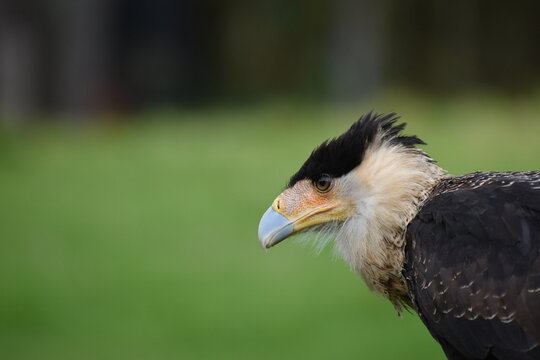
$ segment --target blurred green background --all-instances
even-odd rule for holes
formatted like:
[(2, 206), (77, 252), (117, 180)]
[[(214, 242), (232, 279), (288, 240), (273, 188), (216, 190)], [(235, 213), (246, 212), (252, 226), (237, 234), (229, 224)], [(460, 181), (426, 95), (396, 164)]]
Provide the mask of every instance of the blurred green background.
[(415, 314), (405, 313), (401, 320), (387, 301), (371, 293), (328, 246), (319, 256), (310, 244), (290, 239), (265, 254), (257, 240), (258, 219), (316, 145), (346, 130), (354, 120), (367, 111), (398, 112), (409, 125), (406, 132), (417, 135), (429, 144), (424, 149), (452, 174), (486, 170), (539, 170), (540, 56), (536, 2), (509, 9), (501, 5), (458, 2), (347, 0), (325, 1), (155, 1), (93, 0), (40, 2), (28, 0), (0, 2), (0, 359), (443, 359), (443, 353)]
[[(172, 359), (327, 359), (331, 358), (426, 359), (442, 358), (442, 352), (415, 315), (407, 314), (400, 320), (388, 302), (369, 293), (364, 284), (328, 249), (318, 256), (312, 248), (290, 240), (265, 253), (256, 238), (258, 219), (311, 150), (319, 141), (343, 131), (365, 106), (333, 107), (276, 104), (242, 109), (216, 109), (187, 112), (148, 113), (139, 116), (137, 126), (107, 126), (78, 129), (62, 126), (46, 126), (15, 133), (3, 133), (0, 163), (0, 213), (3, 220), (0, 229), (0, 357), (4, 359)], [(540, 122), (535, 120), (540, 108), (540, 96), (515, 101), (479, 96), (441, 101), (401, 95), (382, 99), (374, 105), (383, 110), (400, 109), (410, 124), (406, 132), (417, 134), (432, 145), (425, 147), (447, 170), (455, 174), (479, 170), (514, 170), (538, 168)], [(179, 115), (190, 119), (178, 124)]]

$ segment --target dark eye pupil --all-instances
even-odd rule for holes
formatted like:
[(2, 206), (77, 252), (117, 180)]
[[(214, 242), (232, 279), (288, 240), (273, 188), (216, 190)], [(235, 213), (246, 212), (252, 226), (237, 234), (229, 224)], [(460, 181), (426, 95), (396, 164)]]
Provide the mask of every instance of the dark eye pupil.
[(317, 180), (315, 184), (318, 190), (323, 191), (324, 191), (328, 190), (331, 185), (331, 180), (330, 176), (326, 175), (324, 175), (317, 179)]

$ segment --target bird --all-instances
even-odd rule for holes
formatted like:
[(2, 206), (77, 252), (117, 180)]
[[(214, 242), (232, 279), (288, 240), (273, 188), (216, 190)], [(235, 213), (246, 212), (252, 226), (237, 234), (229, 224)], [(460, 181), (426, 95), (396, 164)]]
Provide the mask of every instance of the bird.
[(325, 141), (315, 148), (261, 218), (257, 235), (265, 250), (296, 234), (315, 233), (324, 241), (334, 241), (336, 251), (364, 281), (369, 289), (387, 298), (399, 313), (405, 310), (416, 312), (435, 340), (439, 343), (448, 359), (540, 359), (540, 172), (478, 172), (462, 175), (450, 175), (419, 146), (426, 145), (419, 137), (403, 135), (406, 123), (398, 124), (400, 117), (394, 113), (384, 115), (370, 112), (360, 117), (343, 135)]

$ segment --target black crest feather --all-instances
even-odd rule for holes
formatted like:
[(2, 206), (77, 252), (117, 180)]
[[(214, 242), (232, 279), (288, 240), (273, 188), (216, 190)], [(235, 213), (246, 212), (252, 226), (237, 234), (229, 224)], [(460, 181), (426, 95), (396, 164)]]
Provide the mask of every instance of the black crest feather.
[(400, 118), (394, 113), (385, 115), (369, 112), (363, 116), (350, 127), (350, 129), (338, 137), (331, 139), (325, 141), (314, 150), (296, 174), (291, 177), (288, 186), (290, 187), (300, 180), (306, 179), (315, 180), (323, 174), (327, 174), (333, 177), (339, 177), (348, 173), (361, 163), (366, 150), (375, 139), (378, 134), (382, 135), (384, 140), (397, 145), (401, 145), (409, 148), (425, 143), (415, 136), (404, 136), (398, 134), (405, 128), (406, 123), (395, 125), (396, 121)]

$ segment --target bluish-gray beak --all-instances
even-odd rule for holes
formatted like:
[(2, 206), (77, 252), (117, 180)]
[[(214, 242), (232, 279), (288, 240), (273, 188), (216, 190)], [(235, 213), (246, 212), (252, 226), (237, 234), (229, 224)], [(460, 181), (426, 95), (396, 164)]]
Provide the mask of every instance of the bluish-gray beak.
[(294, 223), (284, 216), (277, 212), (271, 207), (263, 215), (259, 224), (258, 235), (263, 248), (267, 249), (275, 245), (283, 240), (293, 233)]

